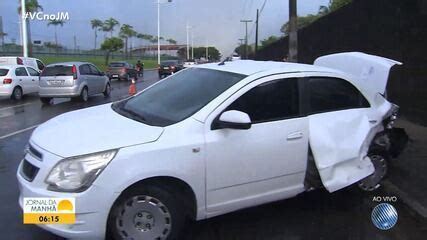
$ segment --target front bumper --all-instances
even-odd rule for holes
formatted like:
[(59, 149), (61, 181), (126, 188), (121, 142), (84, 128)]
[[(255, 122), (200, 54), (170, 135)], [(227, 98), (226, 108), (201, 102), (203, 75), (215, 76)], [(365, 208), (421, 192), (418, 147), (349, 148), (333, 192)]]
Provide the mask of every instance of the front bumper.
[[(108, 215), (111, 207), (119, 194), (114, 192), (109, 189), (94, 185), (85, 191), (80, 193), (68, 193), (56, 192), (47, 190), (47, 185), (44, 181), (51, 168), (51, 163), (56, 162), (62, 158), (45, 151), (43, 153), (43, 161), (38, 160), (30, 154), (26, 154), (25, 159), (30, 163), (40, 169), (32, 182), (27, 181), (21, 174), (22, 161), (18, 168), (17, 177), (20, 191), (19, 202), (22, 209), (23, 202), (23, 198), (28, 197), (66, 197), (75, 198), (76, 224), (57, 224), (37, 225), (48, 231), (65, 238), (74, 239), (104, 239), (106, 232)], [(33, 145), (34, 148), (40, 149)]]

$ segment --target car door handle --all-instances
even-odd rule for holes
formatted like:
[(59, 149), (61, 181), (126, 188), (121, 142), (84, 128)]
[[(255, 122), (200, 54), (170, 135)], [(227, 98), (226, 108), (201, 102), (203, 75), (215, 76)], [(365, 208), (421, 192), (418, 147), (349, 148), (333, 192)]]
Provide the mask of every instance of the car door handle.
[(293, 133), (292, 133), (287, 136), (287, 140), (294, 140), (299, 139), (303, 137), (303, 133), (301, 132), (295, 132)]

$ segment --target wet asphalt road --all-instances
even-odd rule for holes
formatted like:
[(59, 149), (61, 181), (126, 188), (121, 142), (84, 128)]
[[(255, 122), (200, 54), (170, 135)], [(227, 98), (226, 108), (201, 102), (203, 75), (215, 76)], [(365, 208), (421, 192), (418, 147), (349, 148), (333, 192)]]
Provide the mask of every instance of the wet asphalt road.
[[(289, 239), (293, 240), (308, 239), (423, 239), (427, 236), (427, 227), (425, 223), (411, 214), (399, 200), (393, 204), (397, 210), (399, 217), (397, 225), (389, 231), (382, 231), (375, 228), (370, 219), (371, 211), (378, 203), (373, 201), (373, 196), (394, 196), (380, 190), (374, 193), (363, 193), (355, 188), (350, 188), (331, 194), (323, 190), (319, 190), (303, 194), (295, 198), (244, 210), (207, 220), (191, 224), (186, 231), (187, 239), (217, 240), (224, 239), (234, 240), (241, 239), (255, 240), (266, 239), (273, 240)], [(90, 98), (89, 103), (72, 102), (67, 99), (55, 100), (53, 105), (43, 106), (39, 101), (37, 95), (27, 96), (22, 102), (16, 102), (6, 99), (0, 99), (0, 240), (18, 239), (22, 240), (33, 239), (61, 239), (35, 226), (22, 224), (22, 212), (18, 204), (18, 190), (17, 181), (15, 176), (18, 165), (23, 156), (23, 150), (31, 134), (33, 127), (60, 114), (70, 111), (114, 101), (127, 96), (128, 82), (112, 82), (113, 89), (111, 98), (105, 98), (101, 95)], [(158, 80), (156, 72), (146, 71), (144, 80), (137, 83), (138, 90), (145, 88)]]

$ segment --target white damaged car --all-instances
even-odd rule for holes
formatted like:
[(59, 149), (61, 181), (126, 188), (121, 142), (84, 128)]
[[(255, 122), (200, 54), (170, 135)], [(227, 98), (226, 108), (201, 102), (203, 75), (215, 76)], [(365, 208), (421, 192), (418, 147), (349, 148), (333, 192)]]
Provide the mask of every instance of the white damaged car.
[(393, 136), (405, 135), (391, 127), (398, 108), (384, 97), (390, 68), (401, 63), (385, 58), (359, 53), (340, 53), (321, 57), (312, 65), (242, 60), (217, 64), (196, 65), (162, 80), (137, 95), (118, 102), (66, 113), (52, 119), (38, 127), (31, 136), (27, 153), (18, 170), (17, 176), (20, 187), (20, 205), (24, 197), (74, 197), (76, 202), (76, 223), (68, 225), (40, 225), (45, 229), (63, 237), (76, 239), (104, 239), (108, 231), (118, 239), (177, 239), (186, 219), (201, 220), (251, 206), (293, 197), (303, 192), (322, 187), (332, 192), (356, 183), (365, 190), (375, 190), (386, 173), (388, 156), (396, 153), (397, 146)]

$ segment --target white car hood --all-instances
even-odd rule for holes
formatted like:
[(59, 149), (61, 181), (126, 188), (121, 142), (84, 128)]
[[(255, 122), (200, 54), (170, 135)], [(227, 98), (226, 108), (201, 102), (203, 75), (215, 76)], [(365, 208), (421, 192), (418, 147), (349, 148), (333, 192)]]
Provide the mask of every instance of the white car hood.
[(111, 104), (106, 104), (98, 106), (66, 113), (52, 119), (39, 126), (33, 133), (30, 142), (54, 154), (64, 157), (69, 157), (113, 149), (156, 141), (162, 134), (164, 128), (151, 126), (141, 123), (125, 117), (117, 113), (111, 109)]

